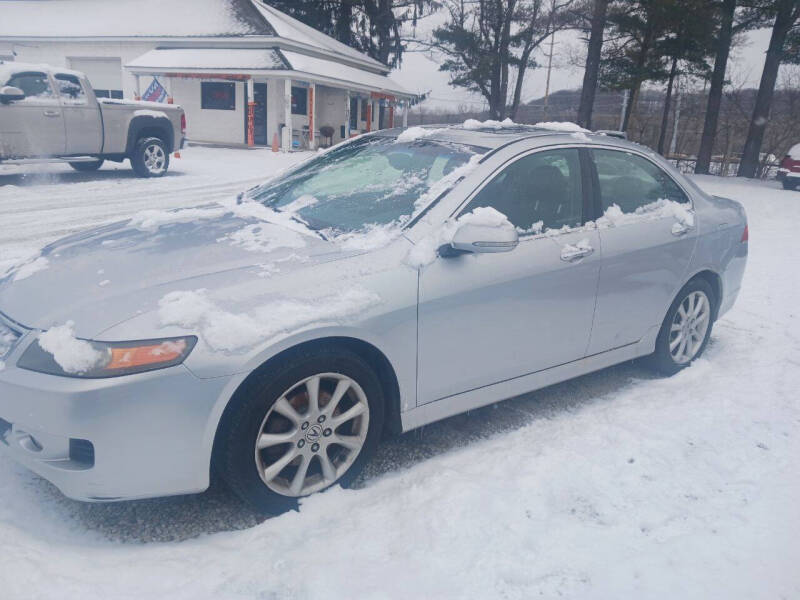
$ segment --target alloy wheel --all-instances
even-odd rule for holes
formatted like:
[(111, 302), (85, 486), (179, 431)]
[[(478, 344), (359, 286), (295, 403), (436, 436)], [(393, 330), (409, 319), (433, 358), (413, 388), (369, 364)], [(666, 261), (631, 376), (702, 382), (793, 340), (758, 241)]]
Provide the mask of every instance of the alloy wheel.
[(293, 385), (270, 408), (261, 424), (255, 444), (255, 461), (261, 479), (269, 489), (284, 496), (301, 497), (328, 487), (340, 479), (357, 458), (366, 440), (369, 424), (369, 406), (366, 395), (356, 381), (344, 375), (335, 373), (322, 373), (307, 378)]
[(155, 175), (160, 174), (164, 171), (166, 160), (166, 155), (164, 150), (159, 144), (149, 144), (144, 151), (144, 163), (147, 169), (150, 173)]
[(703, 291), (691, 291), (679, 305), (670, 328), (669, 337), (669, 351), (675, 363), (681, 365), (689, 363), (699, 352), (703, 344), (710, 323), (711, 307), (708, 297)]

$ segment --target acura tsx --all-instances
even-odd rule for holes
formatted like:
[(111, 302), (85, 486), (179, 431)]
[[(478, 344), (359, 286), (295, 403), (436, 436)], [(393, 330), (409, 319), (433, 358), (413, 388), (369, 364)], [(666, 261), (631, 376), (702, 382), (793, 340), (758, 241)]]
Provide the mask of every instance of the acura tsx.
[(241, 497), (268, 513), (293, 508), (301, 497), (355, 479), (385, 433), (401, 433), (452, 415), (639, 357), (664, 375), (675, 374), (703, 353), (716, 320), (732, 307), (741, 286), (748, 248), (747, 221), (739, 203), (708, 195), (659, 156), (638, 145), (609, 136), (572, 130), (469, 122), (463, 125), (380, 131), (349, 140), (227, 201), (176, 211), (144, 211), (125, 221), (61, 239), (2, 276), (0, 291), (0, 449), (56, 485), (66, 495), (80, 500), (105, 501), (200, 492), (208, 487), (212, 469)]

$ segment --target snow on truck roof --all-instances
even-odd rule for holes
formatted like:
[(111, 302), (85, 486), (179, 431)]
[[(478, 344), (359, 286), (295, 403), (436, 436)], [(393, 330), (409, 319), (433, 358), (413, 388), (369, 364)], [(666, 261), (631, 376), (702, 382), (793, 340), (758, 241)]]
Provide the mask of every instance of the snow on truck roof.
[(73, 75), (79, 77), (86, 77), (82, 72), (41, 63), (6, 62), (0, 61), (0, 86), (4, 83), (7, 78), (16, 73), (33, 71), (38, 72), (54, 72)]
[(0, 39), (27, 38), (119, 38), (226, 38), (230, 37), (243, 38), (250, 36), (281, 38), (314, 49), (347, 57), (388, 73), (388, 67), (350, 47), (257, 0), (3, 0), (0, 21)]

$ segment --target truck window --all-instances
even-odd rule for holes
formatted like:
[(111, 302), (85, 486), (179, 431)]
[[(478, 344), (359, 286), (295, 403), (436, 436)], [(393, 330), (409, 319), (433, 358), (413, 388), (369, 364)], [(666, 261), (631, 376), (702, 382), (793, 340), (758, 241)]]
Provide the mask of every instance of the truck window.
[(85, 105), (87, 102), (87, 96), (79, 80), (76, 76), (67, 74), (56, 74), (55, 78), (60, 97), (65, 104), (78, 105)]
[(25, 93), (25, 100), (38, 99), (51, 100), (54, 96), (53, 91), (50, 85), (49, 78), (45, 73), (37, 72), (25, 72), (15, 74), (8, 80), (7, 85), (19, 88)]

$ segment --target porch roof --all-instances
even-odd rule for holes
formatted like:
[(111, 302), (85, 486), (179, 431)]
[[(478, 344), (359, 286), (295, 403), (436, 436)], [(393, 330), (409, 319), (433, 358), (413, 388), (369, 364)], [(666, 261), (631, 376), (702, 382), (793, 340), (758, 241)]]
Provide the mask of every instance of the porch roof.
[(347, 65), (337, 61), (276, 48), (161, 48), (149, 51), (124, 66), (134, 74), (176, 74), (185, 73), (215, 75), (265, 75), (271, 77), (283, 77), (318, 83), (338, 88), (369, 92), (376, 92), (406, 99), (415, 96), (389, 77)]

